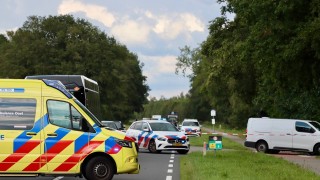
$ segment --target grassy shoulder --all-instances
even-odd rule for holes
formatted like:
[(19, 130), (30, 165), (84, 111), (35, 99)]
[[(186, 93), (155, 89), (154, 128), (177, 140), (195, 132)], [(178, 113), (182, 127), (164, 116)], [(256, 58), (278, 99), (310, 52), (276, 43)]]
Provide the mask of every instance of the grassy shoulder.
[[(223, 136), (222, 140), (223, 150), (219, 150), (214, 153), (213, 151), (207, 151), (207, 155), (203, 156), (202, 152), (193, 152), (181, 157), (180, 160), (180, 179), (189, 180), (201, 180), (224, 179), (267, 179), (290, 179), (294, 180), (303, 179), (320, 179), (320, 177), (314, 173), (306, 170), (297, 165), (293, 164), (289, 162), (272, 156), (267, 154), (253, 152), (247, 149), (242, 145), (231, 140)], [(203, 135), (200, 137), (189, 137), (191, 146), (203, 146), (203, 141), (208, 142), (209, 135)], [(227, 151), (226, 149), (233, 149)]]
[(202, 156), (202, 152), (193, 152), (180, 158), (180, 179), (191, 180), (201, 180), (224, 179), (279, 179), (277, 180), (286, 179), (319, 179), (320, 177), (314, 173), (306, 170), (294, 164), (292, 164), (284, 160), (260, 153), (256, 153), (246, 150), (238, 150), (236, 151), (218, 151), (214, 154), (212, 151), (208, 152), (206, 156)]

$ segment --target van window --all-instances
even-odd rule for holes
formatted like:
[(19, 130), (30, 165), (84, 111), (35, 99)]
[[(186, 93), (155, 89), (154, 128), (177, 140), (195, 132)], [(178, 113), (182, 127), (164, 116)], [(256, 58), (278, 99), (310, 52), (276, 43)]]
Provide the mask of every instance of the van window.
[(32, 129), (35, 120), (36, 108), (36, 99), (30, 98), (0, 98), (0, 129), (3, 130), (28, 130)]
[(315, 127), (319, 132), (320, 130), (320, 126), (319, 122), (314, 121), (310, 121), (312, 122), (308, 122)]
[(82, 129), (81, 124), (82, 121), (85, 121), (82, 115), (70, 104), (62, 101), (48, 100), (47, 103), (49, 118), (50, 123), (58, 126), (70, 129), (80, 130)]
[(296, 131), (300, 132), (313, 133), (316, 131), (308, 124), (304, 122), (301, 122), (297, 121), (295, 125)]

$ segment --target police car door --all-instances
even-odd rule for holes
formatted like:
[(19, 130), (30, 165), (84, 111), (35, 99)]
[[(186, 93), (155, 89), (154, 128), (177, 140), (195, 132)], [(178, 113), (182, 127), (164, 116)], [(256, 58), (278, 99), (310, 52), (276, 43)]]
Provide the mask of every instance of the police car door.
[(85, 121), (83, 117), (75, 107), (70, 103), (63, 101), (49, 99), (45, 99), (45, 103), (47, 104), (47, 111), (48, 116), (47, 120), (49, 124), (45, 129), (44, 135), (45, 139), (45, 144), (44, 148), (47, 162), (47, 167), (49, 172), (77, 172), (78, 164), (85, 155), (83, 151), (88, 146), (90, 133), (82, 129), (81, 121)]
[(15, 97), (1, 97), (0, 100), (0, 172), (18, 172), (20, 173), (33, 171), (29, 169), (29, 168), (33, 161), (35, 163), (31, 166), (39, 166), (41, 162), (40, 161), (39, 157), (41, 153), (41, 135), (40, 131), (42, 130), (41, 113), (40, 98), (36, 97), (32, 97), (24, 98), (17, 96)]

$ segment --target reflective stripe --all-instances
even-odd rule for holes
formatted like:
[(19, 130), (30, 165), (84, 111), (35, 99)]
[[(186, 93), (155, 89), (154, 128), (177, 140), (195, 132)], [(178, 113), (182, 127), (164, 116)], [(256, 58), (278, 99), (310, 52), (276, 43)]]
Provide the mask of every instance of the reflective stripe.
[(23, 144), (17, 151), (6, 158), (0, 163), (0, 171), (6, 171), (12, 166), (25, 156), (25, 155), (31, 151), (41, 143), (41, 142), (36, 140), (32, 140)]
[[(60, 153), (74, 141), (71, 140), (69, 141), (60, 141), (58, 142), (47, 151), (46, 154), (43, 154), (34, 161), (23, 170), (24, 171), (37, 171), (42, 167), (49, 162)], [(46, 161), (41, 161), (43, 159)]]
[(55, 172), (60, 171), (68, 171), (73, 167), (80, 161), (83, 159), (95, 149), (105, 141), (90, 141), (89, 146), (84, 146), (80, 149), (79, 149), (77, 153), (76, 153), (71, 156), (60, 165), (54, 170)]

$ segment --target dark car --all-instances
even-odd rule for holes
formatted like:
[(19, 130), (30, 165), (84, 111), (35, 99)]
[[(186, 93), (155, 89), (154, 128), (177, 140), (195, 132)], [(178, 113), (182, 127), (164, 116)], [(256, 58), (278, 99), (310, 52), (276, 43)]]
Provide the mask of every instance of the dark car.
[(118, 128), (115, 122), (113, 121), (101, 121), (101, 123), (105, 126), (113, 129), (118, 130)]
[(114, 121), (117, 126), (117, 129), (124, 132), (126, 131), (125, 128), (125, 127), (122, 122), (123, 121)]

